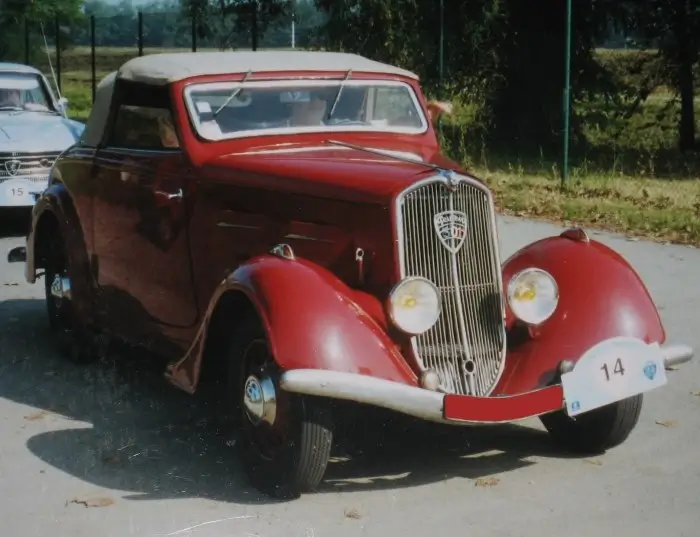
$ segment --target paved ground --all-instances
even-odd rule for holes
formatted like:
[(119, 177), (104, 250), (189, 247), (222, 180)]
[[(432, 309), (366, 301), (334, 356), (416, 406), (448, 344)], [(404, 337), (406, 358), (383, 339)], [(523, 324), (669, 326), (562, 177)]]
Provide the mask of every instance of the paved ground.
[[(166, 386), (156, 368), (128, 359), (79, 368), (57, 360), (47, 340), (42, 285), (30, 286), (23, 282), (23, 265), (6, 265), (3, 252), (23, 240), (17, 236), (0, 239), (0, 421), (0, 479), (2, 535), (29, 537), (215, 536), (310, 537), (437, 535), (444, 537), (542, 537), (697, 536), (700, 523), (699, 477), (700, 403), (700, 365), (696, 361), (671, 374), (671, 386), (647, 396), (640, 424), (627, 444), (594, 459), (566, 459), (553, 450), (539, 425), (455, 433), (448, 438), (432, 436), (431, 430), (416, 430), (412, 436), (393, 435), (374, 450), (372, 438), (365, 442), (364, 452), (332, 464), (324, 491), (293, 502), (275, 504), (261, 498), (243, 482), (235, 460), (192, 399)], [(666, 322), (669, 338), (700, 348), (698, 271), (700, 250), (636, 242), (605, 235), (595, 235), (624, 254), (645, 278)], [(560, 230), (553, 225), (502, 219), (503, 251), (508, 255), (518, 246)], [(479, 486), (483, 477), (499, 480), (490, 486)]]

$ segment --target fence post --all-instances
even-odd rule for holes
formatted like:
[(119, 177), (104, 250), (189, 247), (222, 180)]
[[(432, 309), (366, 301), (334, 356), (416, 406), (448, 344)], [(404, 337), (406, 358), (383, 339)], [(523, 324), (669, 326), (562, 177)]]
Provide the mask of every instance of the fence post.
[(94, 14), (90, 16), (90, 32), (91, 54), (91, 73), (92, 95), (92, 101), (94, 104), (96, 93), (96, 20)]
[(143, 57), (143, 13), (139, 10), (137, 15), (138, 25), (138, 55)]
[(60, 22), (58, 14), (56, 14), (54, 20), (55, 18), (55, 40), (56, 62), (56, 81), (59, 91), (61, 90), (61, 65), (60, 26)]
[(439, 94), (441, 99), (445, 98), (444, 97), (444, 0), (440, 0), (440, 30), (439, 53)]
[(566, 0), (566, 34), (565, 57), (565, 79), (563, 97), (564, 116), (563, 120), (564, 124), (563, 156), (561, 185), (562, 190), (568, 178), (570, 129), (571, 88), (571, 44), (572, 22), (572, 0)]
[(296, 1), (292, 0), (292, 10), (291, 17), (292, 15), (291, 28), (292, 33), (291, 38), (291, 48), (294, 49), (296, 48)]
[(191, 15), (191, 42), (192, 52), (197, 52), (197, 12), (193, 8)]
[(258, 20), (257, 22), (258, 14), (258, 0), (254, 0), (252, 4), (253, 7), (252, 12), (251, 23), (252, 39), (252, 50), (257, 52), (258, 42)]
[(30, 40), (30, 28), (29, 17), (25, 16), (24, 21), (24, 42), (25, 60), (25, 64), (29, 65), (31, 61)]

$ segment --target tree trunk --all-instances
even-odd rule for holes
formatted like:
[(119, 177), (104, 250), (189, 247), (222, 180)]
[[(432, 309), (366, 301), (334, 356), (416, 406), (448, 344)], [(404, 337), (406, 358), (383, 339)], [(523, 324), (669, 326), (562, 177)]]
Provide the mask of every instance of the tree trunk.
[(681, 100), (681, 110), (679, 126), (679, 149), (684, 152), (694, 150), (696, 138), (695, 131), (694, 90), (693, 67), (696, 54), (694, 47), (694, 37), (688, 21), (691, 16), (691, 11), (688, 0), (679, 0), (676, 26), (678, 49), (678, 63), (677, 82)]
[(253, 0), (251, 7), (251, 22), (252, 44), (252, 50), (257, 52), (258, 44), (258, 0)]

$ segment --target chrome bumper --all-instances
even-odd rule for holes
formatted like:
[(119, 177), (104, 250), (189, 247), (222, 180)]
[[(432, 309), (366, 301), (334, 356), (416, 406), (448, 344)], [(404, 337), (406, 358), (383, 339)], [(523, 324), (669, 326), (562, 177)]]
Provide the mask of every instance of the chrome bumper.
[[(297, 369), (283, 373), (280, 380), (280, 387), (284, 390), (293, 393), (344, 400), (383, 408), (428, 421), (454, 425), (466, 425), (508, 423), (524, 420), (564, 408), (563, 392), (560, 385), (552, 386), (524, 394), (504, 397), (476, 397), (451, 395), (401, 383), (358, 374), (315, 369)], [(446, 398), (459, 400), (462, 407), (471, 402), (483, 408), (493, 405), (504, 407), (509, 406), (511, 410), (523, 406), (535, 409), (523, 415), (522, 411), (517, 415), (512, 413), (508, 416), (508, 410), (501, 412), (505, 417), (497, 419), (458, 419), (445, 417)], [(694, 355), (692, 347), (684, 345), (672, 345), (661, 348), (666, 368), (690, 361)], [(478, 412), (482, 414), (494, 414), (491, 412)]]
[(667, 368), (672, 367), (691, 361), (694, 355), (694, 350), (689, 346), (680, 344), (678, 345), (661, 346), (661, 350), (664, 355), (664, 363)]

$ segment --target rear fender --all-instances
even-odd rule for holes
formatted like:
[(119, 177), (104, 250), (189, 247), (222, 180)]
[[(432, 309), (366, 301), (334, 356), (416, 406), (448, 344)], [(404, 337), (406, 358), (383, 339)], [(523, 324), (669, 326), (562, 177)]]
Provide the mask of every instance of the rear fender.
[(37, 279), (37, 270), (44, 267), (43, 255), (46, 251), (48, 238), (52, 227), (57, 227), (65, 242), (72, 269), (71, 290), (76, 313), (85, 319), (90, 319), (93, 281), (81, 224), (71, 197), (64, 185), (59, 182), (53, 182), (42, 194), (33, 207), (29, 232), (27, 236), (25, 278), (30, 283), (35, 283)]
[(515, 274), (528, 267), (536, 267), (548, 271), (555, 279), (559, 288), (559, 305), (554, 315), (539, 327), (527, 329), (515, 319), (511, 311), (507, 311), (507, 326), (509, 346), (504, 372), (493, 394), (510, 395), (525, 392), (546, 386), (558, 380), (558, 364), (565, 359), (576, 362), (585, 351), (600, 341), (617, 336), (627, 336), (641, 339), (648, 343), (657, 342), (662, 345), (666, 337), (659, 314), (649, 293), (639, 276), (624, 258), (603, 244), (592, 240), (581, 230), (568, 230), (561, 235), (540, 240), (523, 248), (506, 261), (503, 268), (504, 289)]
[[(360, 374), (417, 386), (417, 377), (403, 357), (398, 346), (391, 340), (381, 322), (369, 314), (381, 309), (376, 298), (352, 290), (325, 269), (302, 259), (288, 259), (270, 254), (251, 259), (231, 273), (219, 286), (210, 302), (205, 318), (195, 341), (183, 359), (169, 367), (167, 375), (172, 383), (189, 393), (194, 393), (199, 379), (208, 326), (218, 303), (227, 293), (240, 293), (245, 296), (256, 312), (266, 332), (276, 361), (283, 370), (306, 369), (318, 369)], [(232, 330), (237, 319), (231, 319)]]
[(41, 241), (46, 238), (47, 225), (53, 226), (57, 225), (62, 237), (66, 240), (66, 245), (72, 257), (73, 267), (84, 267), (88, 261), (82, 229), (77, 213), (69, 193), (63, 184), (59, 182), (54, 182), (44, 191), (35, 204), (32, 210), (30, 228), (27, 237), (27, 248), (25, 274), (28, 283), (35, 283), (37, 269), (42, 267), (41, 253), (44, 246)]

